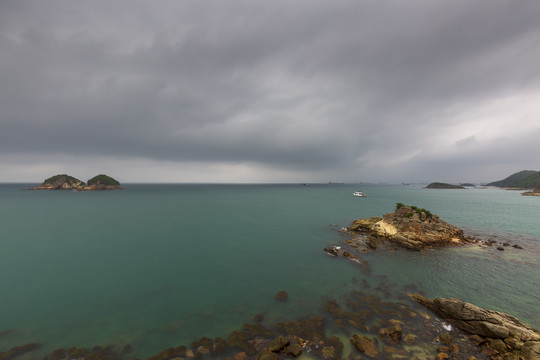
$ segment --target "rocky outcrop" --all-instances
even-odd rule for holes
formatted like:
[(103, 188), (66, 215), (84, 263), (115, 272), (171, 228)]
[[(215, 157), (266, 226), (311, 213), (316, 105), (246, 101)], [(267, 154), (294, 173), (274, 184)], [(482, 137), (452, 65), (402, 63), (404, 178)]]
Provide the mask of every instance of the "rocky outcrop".
[(465, 187), (461, 185), (456, 185), (445, 183), (437, 182), (433, 182), (426, 186), (426, 188), (431, 189), (465, 189)]
[(376, 339), (372, 339), (362, 335), (354, 334), (350, 339), (353, 346), (360, 352), (364, 354), (370, 358), (377, 358), (379, 355), (378, 345)]
[(412, 206), (406, 206), (399, 203), (394, 213), (383, 214), (383, 217), (374, 217), (367, 219), (363, 219), (355, 220), (350, 227), (345, 230), (352, 235), (367, 235), (368, 239), (372, 241), (373, 239), (390, 241), (403, 247), (414, 250), (420, 250), (427, 247), (464, 245), (471, 242), (471, 239), (464, 237), (462, 230), (442, 220), (436, 215), (431, 214), (429, 211)]
[(457, 327), (481, 339), (476, 341), (479, 344), (485, 342), (490, 344), (493, 349), (495, 346), (500, 353), (506, 352), (520, 356), (524, 359), (529, 360), (540, 360), (540, 331), (537, 330), (523, 323), (518, 319), (510, 315), (500, 312), (491, 310), (487, 310), (466, 302), (452, 298), (438, 298), (431, 300), (419, 294), (408, 294), (413, 300), (425, 306), (440, 316), (446, 319)]
[(527, 196), (540, 196), (540, 188), (535, 188), (535, 189), (531, 191), (523, 192), (522, 195)]
[(90, 179), (87, 184), (71, 176), (64, 174), (56, 175), (47, 179), (41, 184), (28, 190), (61, 190), (84, 191), (93, 191), (114, 190), (121, 189), (119, 182), (112, 178), (102, 174)]

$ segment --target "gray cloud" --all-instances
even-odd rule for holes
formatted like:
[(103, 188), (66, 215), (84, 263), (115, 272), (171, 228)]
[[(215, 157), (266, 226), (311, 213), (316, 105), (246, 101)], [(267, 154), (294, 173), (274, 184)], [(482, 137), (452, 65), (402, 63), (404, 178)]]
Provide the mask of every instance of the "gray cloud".
[[(540, 106), (535, 104), (540, 93), (540, 23), (540, 2), (482, 1), (425, 2), (321, 1), (206, 1), (114, 1), (79, 2), (48, 0), (42, 2), (5, 0), (0, 5), (0, 167), (6, 179), (32, 180), (43, 162), (73, 168), (84, 157), (87, 166), (98, 168), (106, 159), (112, 170), (133, 176), (126, 164), (159, 168), (157, 181), (183, 180), (174, 165), (191, 168), (189, 178), (204, 180), (209, 167), (215, 170), (215, 181), (232, 179), (226, 172), (243, 170), (249, 180), (320, 181), (332, 179), (350, 181), (405, 181), (410, 179), (491, 180), (505, 176), (517, 166), (539, 168), (530, 134), (538, 134)], [(506, 131), (517, 123), (522, 131)]]

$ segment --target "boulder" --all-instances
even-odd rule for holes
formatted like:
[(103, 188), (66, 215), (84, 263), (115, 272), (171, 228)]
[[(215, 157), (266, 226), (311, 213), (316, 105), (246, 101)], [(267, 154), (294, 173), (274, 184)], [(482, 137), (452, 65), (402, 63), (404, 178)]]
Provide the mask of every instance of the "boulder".
[(301, 355), (302, 353), (302, 345), (295, 343), (296, 344), (291, 344), (284, 349), (283, 352), (284, 353), (287, 355), (294, 357), (297, 357)]
[(290, 345), (290, 337), (280, 336), (270, 342), (268, 349), (273, 352), (278, 352)]
[(393, 326), (386, 328), (380, 329), (379, 334), (388, 340), (393, 343), (396, 343), (400, 341), (402, 337), (402, 328), (398, 325), (394, 326)]
[(367, 356), (371, 358), (376, 358), (379, 356), (379, 352), (378, 345), (376, 339), (371, 339), (367, 337), (358, 334), (354, 334), (350, 339), (353, 346), (359, 351), (363, 353)]

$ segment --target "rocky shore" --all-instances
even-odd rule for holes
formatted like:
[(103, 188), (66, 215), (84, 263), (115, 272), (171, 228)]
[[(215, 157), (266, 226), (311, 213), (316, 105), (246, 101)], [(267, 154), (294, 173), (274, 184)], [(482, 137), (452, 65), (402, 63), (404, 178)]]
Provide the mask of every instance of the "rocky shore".
[(540, 188), (535, 188), (535, 189), (530, 191), (524, 192), (523, 191), (522, 195), (527, 196), (540, 196)]
[(469, 303), (453, 298), (438, 298), (431, 300), (419, 294), (408, 294), (412, 299), (447, 320), (460, 329), (472, 334), (468, 339), (487, 350), (483, 352), (490, 354), (495, 353), (505, 359), (540, 360), (540, 332), (523, 323), (518, 319), (505, 313), (484, 309)]
[[(356, 289), (338, 299), (330, 298), (323, 300), (320, 311), (316, 315), (295, 319), (266, 319), (263, 314), (254, 315), (253, 319), (223, 337), (211, 338), (204, 336), (187, 344), (175, 345), (147, 358), (149, 360), (181, 360), (204, 359), (243, 360), (281, 360), (297, 358), (304, 354), (313, 359), (329, 360), (394, 359), (410, 359), (519, 360), (540, 360), (540, 333), (512, 316), (502, 313), (483, 309), (456, 299), (442, 298), (431, 300), (417, 293), (405, 294), (404, 290), (421, 291), (415, 283), (399, 289), (385, 281), (373, 285), (364, 279), (355, 285)], [(96, 346), (91, 348), (77, 347), (57, 349), (39, 358), (46, 360), (82, 359), (95, 360), (135, 360), (136, 346), (129, 344), (121, 346)], [(0, 353), (0, 360), (17, 359), (31, 359), (40, 346), (32, 343)], [(281, 294), (275, 298), (276, 306), (286, 306), (283, 301)]]

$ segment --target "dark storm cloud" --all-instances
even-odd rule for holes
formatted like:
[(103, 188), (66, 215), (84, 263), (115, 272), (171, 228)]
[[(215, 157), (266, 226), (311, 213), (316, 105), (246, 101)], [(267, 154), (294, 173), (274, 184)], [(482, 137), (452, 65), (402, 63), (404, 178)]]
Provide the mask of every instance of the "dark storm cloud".
[[(248, 163), (283, 169), (339, 173), (348, 180), (355, 180), (364, 168), (389, 179), (414, 176), (430, 177), (446, 166), (465, 169), (471, 158), (495, 164), (500, 151), (492, 142), (513, 122), (528, 130), (514, 135), (515, 147), (522, 149), (521, 137), (539, 130), (537, 119), (539, 109), (532, 101), (540, 91), (540, 23), (540, 4), (536, 1), (455, 1), (449, 2), (413, 1), (269, 1), (157, 1), (0, 1), (0, 150), (5, 158), (37, 154), (131, 158), (173, 162)], [(481, 110), (498, 99), (510, 96), (521, 98), (504, 109), (509, 118), (500, 119), (501, 110)], [(512, 105), (529, 112), (514, 114)], [(497, 118), (486, 132), (489, 117)]]

